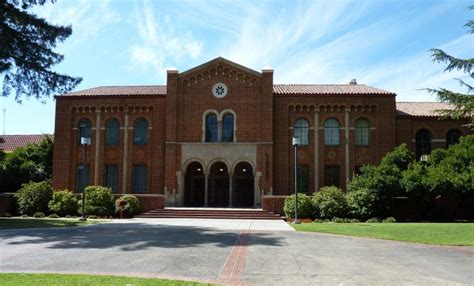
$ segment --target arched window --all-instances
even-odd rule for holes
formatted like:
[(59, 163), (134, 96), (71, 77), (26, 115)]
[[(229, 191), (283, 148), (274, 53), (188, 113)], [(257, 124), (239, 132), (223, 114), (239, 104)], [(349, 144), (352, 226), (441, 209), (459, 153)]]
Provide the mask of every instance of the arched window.
[(356, 120), (355, 127), (355, 141), (356, 145), (363, 146), (368, 146), (370, 141), (370, 124), (368, 120), (363, 118)]
[(420, 159), (422, 155), (428, 155), (431, 151), (431, 141), (432, 137), (430, 131), (429, 131), (425, 129), (421, 129), (416, 133), (415, 142), (415, 147), (416, 159), (418, 160)]
[(81, 119), (78, 125), (77, 138), (77, 144), (81, 144), (81, 137), (90, 138), (92, 138), (92, 131), (91, 129), (92, 125), (90, 120), (88, 119)]
[(307, 120), (303, 118), (298, 118), (294, 123), (294, 137), (299, 139), (299, 145), (308, 145), (309, 143), (309, 135), (308, 137), (309, 129), (309, 124)]
[(325, 120), (324, 127), (324, 141), (325, 145), (339, 145), (339, 123), (336, 119), (332, 118)]
[(205, 126), (205, 142), (217, 142), (218, 140), (218, 128), (217, 115), (213, 113), (206, 115)]
[(148, 142), (148, 122), (147, 120), (143, 118), (138, 118), (134, 123), (134, 144), (141, 145), (147, 144)]
[(116, 119), (111, 119), (106, 122), (105, 128), (105, 144), (108, 145), (117, 145), (119, 144), (120, 132), (120, 125), (118, 120)]
[(458, 143), (461, 136), (461, 132), (459, 130), (455, 129), (452, 129), (448, 131), (446, 137), (446, 148), (448, 148), (450, 146)]
[(234, 142), (234, 116), (235, 115), (228, 113), (223, 116), (222, 123), (222, 142)]

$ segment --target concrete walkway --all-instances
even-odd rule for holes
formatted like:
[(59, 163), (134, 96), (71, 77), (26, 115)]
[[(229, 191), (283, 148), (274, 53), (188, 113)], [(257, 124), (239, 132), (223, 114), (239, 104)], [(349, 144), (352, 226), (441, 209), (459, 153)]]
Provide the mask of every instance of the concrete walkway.
[(65, 228), (10, 230), (0, 231), (0, 272), (34, 272), (89, 273), (182, 279), (233, 285), (448, 285), (474, 285), (474, 247), (444, 247), (333, 235), (284, 231), (283, 225), (270, 227), (264, 221), (212, 220), (148, 219), (142, 220), (125, 220), (83, 227)]
[(164, 218), (160, 219), (156, 218), (145, 218), (143, 219), (119, 220), (113, 220), (113, 223), (123, 223), (128, 224), (130, 221), (135, 222), (141, 225), (154, 225), (173, 226), (188, 227), (205, 228), (219, 230), (250, 231), (296, 231), (283, 220), (272, 220), (226, 219), (208, 219), (186, 218)]

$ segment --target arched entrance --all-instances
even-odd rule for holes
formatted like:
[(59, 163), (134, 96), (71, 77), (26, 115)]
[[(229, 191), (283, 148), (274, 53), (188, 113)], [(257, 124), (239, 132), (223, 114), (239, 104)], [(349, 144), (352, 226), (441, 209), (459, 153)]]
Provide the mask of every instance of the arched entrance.
[(205, 177), (203, 167), (200, 162), (193, 162), (189, 164), (186, 170), (185, 180), (185, 184), (184, 205), (190, 207), (203, 207), (205, 202)]
[(211, 167), (209, 171), (208, 184), (208, 207), (229, 207), (229, 174), (227, 166), (222, 162), (215, 162)]
[(234, 184), (233, 193), (233, 201), (235, 207), (254, 207), (254, 181), (253, 168), (249, 163), (245, 162), (240, 162), (235, 166), (233, 180), (233, 186)]

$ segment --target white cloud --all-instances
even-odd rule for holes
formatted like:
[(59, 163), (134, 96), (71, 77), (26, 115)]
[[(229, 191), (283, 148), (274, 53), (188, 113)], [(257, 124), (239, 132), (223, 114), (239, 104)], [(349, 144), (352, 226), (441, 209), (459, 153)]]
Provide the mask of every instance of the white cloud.
[(66, 46), (71, 47), (77, 46), (87, 41), (91, 41), (93, 37), (98, 36), (100, 31), (108, 25), (115, 23), (121, 20), (119, 13), (112, 8), (110, 4), (110, 0), (96, 1), (81, 0), (79, 1), (59, 1), (55, 3), (46, 3), (42, 6), (35, 6), (33, 12), (39, 16), (47, 19), (50, 23), (60, 25), (71, 25), (73, 30), (71, 37), (65, 43)]
[(203, 43), (195, 39), (191, 31), (181, 32), (183, 31), (176, 31), (169, 16), (165, 15), (161, 18), (157, 19), (154, 12), (156, 8), (150, 2), (145, 1), (142, 9), (137, 8), (135, 12), (134, 25), (135, 23), (141, 43), (132, 45), (130, 49), (132, 65), (149, 67), (153, 68), (159, 78), (165, 77), (165, 66), (170, 64), (169, 61), (174, 62), (179, 62), (186, 59), (196, 59), (201, 55), (203, 48)]

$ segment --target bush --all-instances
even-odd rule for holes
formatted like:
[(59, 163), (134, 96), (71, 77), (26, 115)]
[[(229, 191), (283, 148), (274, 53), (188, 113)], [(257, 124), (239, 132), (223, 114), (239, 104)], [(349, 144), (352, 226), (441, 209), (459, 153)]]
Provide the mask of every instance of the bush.
[(377, 218), (375, 217), (373, 218), (368, 219), (367, 218), (366, 223), (378, 223), (381, 221)]
[(123, 215), (127, 217), (131, 217), (136, 214), (140, 212), (140, 202), (138, 198), (136, 196), (132, 195), (124, 195), (120, 197), (115, 201), (116, 213), (120, 213), (120, 209), (119, 204), (120, 201), (124, 201), (128, 204), (124, 211), (123, 210)]
[(25, 214), (21, 215), (22, 218), (29, 218), (29, 215)]
[(24, 214), (31, 215), (37, 212), (48, 213), (48, 204), (52, 197), (53, 191), (50, 181), (37, 182), (39, 183), (33, 182), (23, 184), (21, 188), (15, 196), (20, 214)]
[(77, 214), (78, 210), (78, 204), (76, 196), (73, 195), (73, 193), (67, 190), (62, 191), (57, 191), (53, 192), (52, 198), (48, 205), (51, 212), (59, 214), (60, 216), (73, 215)]
[(52, 214), (51, 214), (47, 217), (50, 218), (58, 218), (60, 217), (56, 214), (54, 213)]
[[(105, 216), (112, 215), (114, 212), (114, 201), (111, 189), (106, 187), (98, 186), (90, 186), (85, 188), (85, 195), (86, 193), (85, 202), (85, 212), (90, 215)], [(82, 204), (82, 200), (80, 200), (80, 204)]]
[(393, 217), (389, 217), (385, 218), (383, 221), (382, 219), (382, 223), (395, 223), (396, 221), (397, 220)]
[(46, 215), (42, 212), (37, 212), (33, 214), (33, 217), (38, 218), (44, 218), (45, 216)]
[(97, 216), (95, 215), (90, 215), (89, 214), (88, 219), (97, 219)]
[(348, 208), (348, 213), (350, 217), (359, 219), (364, 220), (379, 215), (378, 204), (378, 198), (377, 193), (366, 188), (362, 188), (357, 190), (348, 192), (346, 195), (346, 199)]
[[(311, 219), (315, 217), (315, 210), (314, 206), (310, 197), (304, 194), (298, 194), (298, 218), (309, 218)], [(295, 195), (291, 195), (286, 198), (284, 204), (284, 210), (287, 217), (291, 219), (294, 218), (295, 214)]]
[(334, 217), (346, 217), (347, 213), (347, 203), (343, 192), (336, 187), (332, 186), (330, 187), (325, 187), (321, 188), (320, 192), (315, 193), (313, 197), (313, 201), (316, 211), (320, 218), (325, 219), (331, 219)]
[(6, 212), (5, 213), (1, 213), (0, 216), (1, 217), (11, 217), (12, 215), (10, 213)]

